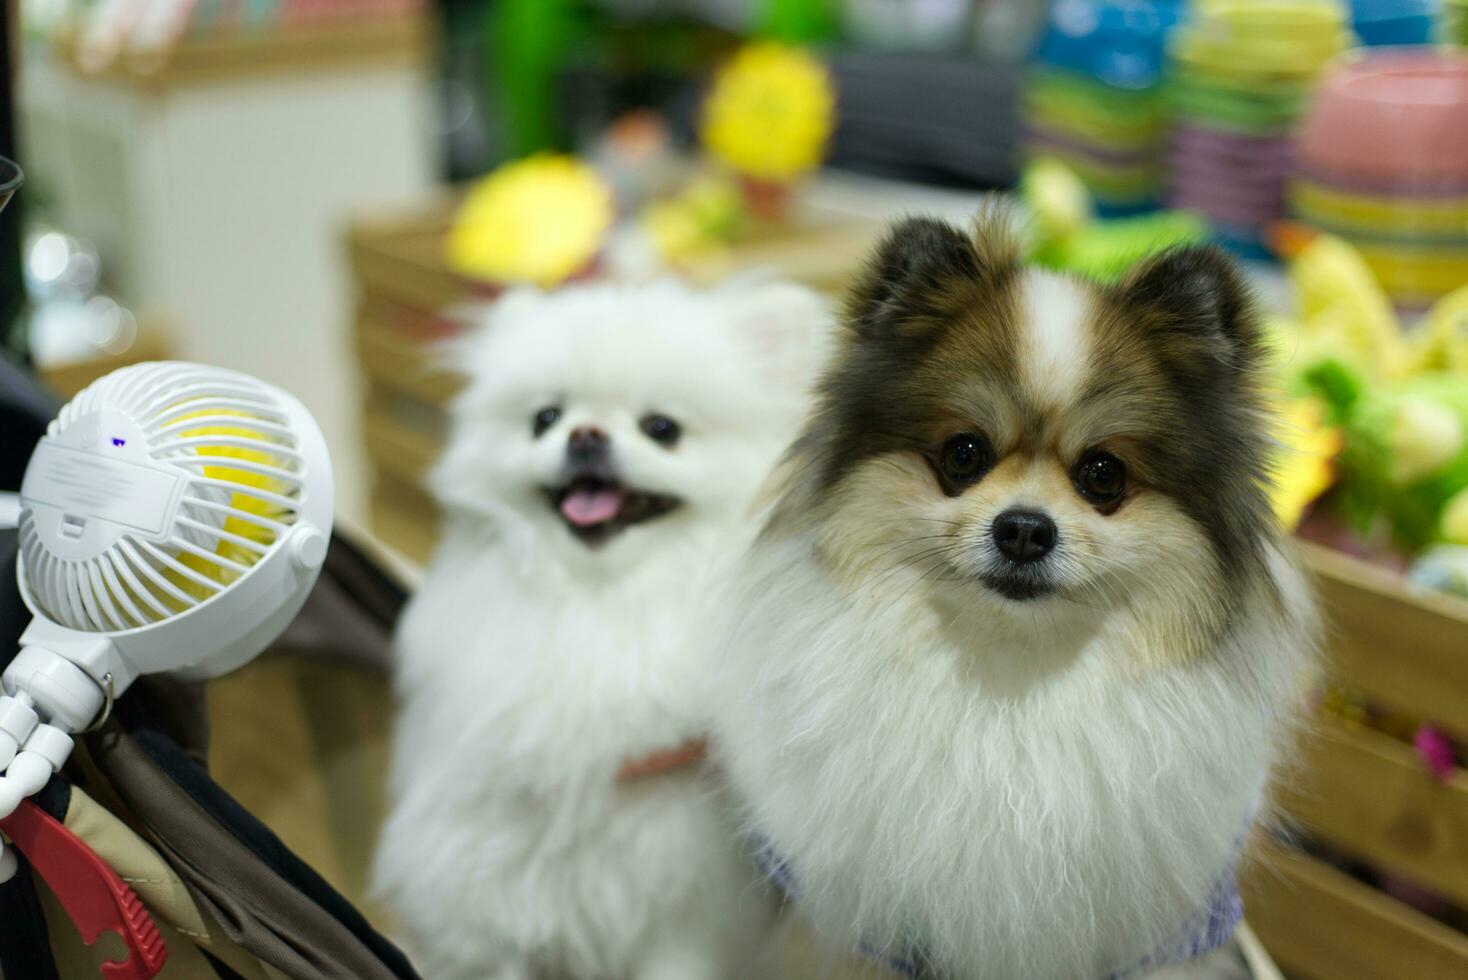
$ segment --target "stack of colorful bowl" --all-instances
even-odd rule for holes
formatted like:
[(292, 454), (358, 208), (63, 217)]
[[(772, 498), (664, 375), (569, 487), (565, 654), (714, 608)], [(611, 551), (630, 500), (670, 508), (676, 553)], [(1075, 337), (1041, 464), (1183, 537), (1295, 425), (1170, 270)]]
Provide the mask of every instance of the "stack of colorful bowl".
[(1388, 292), (1403, 306), (1421, 306), (1468, 282), (1468, 51), (1421, 48), (1365, 52), (1335, 67), (1324, 79), (1302, 127), (1297, 146), (1298, 170), (1290, 196), (1298, 216), (1316, 227), (1345, 237), (1358, 247)]
[(1220, 239), (1245, 255), (1261, 257), (1268, 255), (1263, 243), (1270, 225), (1285, 214), (1285, 185), (1292, 168), (1292, 132), (1323, 66), (1353, 43), (1343, 8), (1325, 0), (1204, 0), (1192, 23), (1176, 31), (1170, 43), (1172, 70), (1167, 91), (1173, 121), (1169, 204), (1202, 212), (1210, 218)]
[(1437, 25), (1438, 0), (1350, 0), (1352, 28), (1363, 46), (1394, 46), (1427, 44), (1432, 42)]
[(1179, 18), (1180, 0), (1057, 0), (1026, 78), (1022, 110), (1025, 127), (1024, 147), (1027, 157), (1048, 156), (1061, 160), (1083, 178), (1103, 213), (1122, 214), (1152, 209), (1161, 204), (1167, 118), (1161, 88), (1165, 56), (1165, 37)]

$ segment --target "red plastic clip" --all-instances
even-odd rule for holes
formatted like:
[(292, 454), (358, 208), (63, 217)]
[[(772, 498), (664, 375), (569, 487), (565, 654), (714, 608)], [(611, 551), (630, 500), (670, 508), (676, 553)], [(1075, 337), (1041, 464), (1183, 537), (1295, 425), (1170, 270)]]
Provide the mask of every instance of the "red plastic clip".
[(160, 972), (167, 958), (167, 948), (153, 919), (131, 888), (83, 841), (31, 801), (23, 800), (14, 813), (0, 821), (0, 827), (51, 889), (88, 945), (93, 944), (105, 930), (119, 934), (129, 954), (125, 960), (104, 962), (100, 973), (109, 980), (150, 980)]

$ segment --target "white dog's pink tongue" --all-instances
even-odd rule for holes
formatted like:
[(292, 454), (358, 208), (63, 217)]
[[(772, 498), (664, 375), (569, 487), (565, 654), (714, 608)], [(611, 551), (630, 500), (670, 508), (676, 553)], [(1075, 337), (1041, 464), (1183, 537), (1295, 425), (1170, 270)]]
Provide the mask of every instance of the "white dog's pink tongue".
[(593, 526), (614, 519), (620, 511), (624, 500), (624, 493), (618, 488), (603, 488), (599, 489), (572, 489), (561, 503), (561, 511), (566, 520), (579, 527)]

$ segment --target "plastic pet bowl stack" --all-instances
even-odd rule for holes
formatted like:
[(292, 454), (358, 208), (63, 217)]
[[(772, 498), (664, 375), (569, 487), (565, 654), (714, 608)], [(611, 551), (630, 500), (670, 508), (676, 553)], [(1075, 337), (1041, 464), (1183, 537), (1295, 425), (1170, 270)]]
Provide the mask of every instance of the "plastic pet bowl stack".
[(1351, 0), (1352, 28), (1363, 46), (1390, 46), (1427, 44), (1433, 42), (1437, 22), (1438, 0)]
[(1404, 306), (1422, 306), (1468, 282), (1468, 50), (1420, 48), (1363, 53), (1337, 66), (1323, 81), (1300, 132), (1297, 148), (1298, 170), (1290, 195), (1297, 215), (1311, 225), (1346, 238), (1356, 245), (1394, 300)]
[(1266, 256), (1263, 242), (1269, 226), (1286, 213), (1285, 186), (1293, 168), (1293, 129), (1325, 64), (1354, 44), (1343, 7), (1323, 0), (1216, 0), (1200, 4), (1194, 21), (1174, 33), (1170, 47), (1172, 69), (1167, 91), (1172, 120), (1169, 204), (1206, 214), (1222, 241), (1246, 255)]
[(1102, 213), (1123, 214), (1152, 209), (1161, 204), (1167, 119), (1161, 93), (1166, 35), (1177, 22), (1180, 8), (1176, 0), (1057, 0), (1025, 79), (1022, 113), (1025, 128), (1024, 147), (1026, 157), (1049, 156), (1066, 164), (1085, 181)]

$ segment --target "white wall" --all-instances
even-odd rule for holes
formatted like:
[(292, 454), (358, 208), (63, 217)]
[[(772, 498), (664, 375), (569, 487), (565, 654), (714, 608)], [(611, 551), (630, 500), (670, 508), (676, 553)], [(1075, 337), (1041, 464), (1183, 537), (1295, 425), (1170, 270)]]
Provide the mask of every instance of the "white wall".
[(248, 371), (292, 390), (313, 410), (328, 436), (338, 474), (338, 510), (359, 521), (366, 515), (367, 469), (358, 428), (360, 394), (352, 347), (352, 292), (341, 238), (349, 215), (424, 200), (434, 177), (429, 106), (421, 69), (401, 65), (275, 75), (176, 88), (155, 94), (82, 78), (31, 58), (27, 65), (22, 95), (26, 166), (52, 198), (65, 231), (96, 240), (119, 295), (141, 314), (162, 316), (171, 326), (178, 356)]

